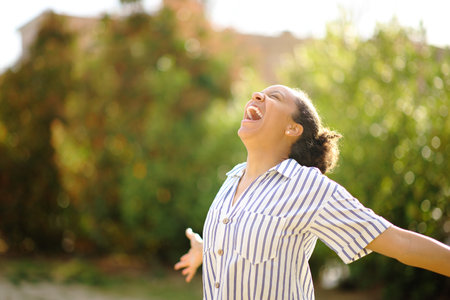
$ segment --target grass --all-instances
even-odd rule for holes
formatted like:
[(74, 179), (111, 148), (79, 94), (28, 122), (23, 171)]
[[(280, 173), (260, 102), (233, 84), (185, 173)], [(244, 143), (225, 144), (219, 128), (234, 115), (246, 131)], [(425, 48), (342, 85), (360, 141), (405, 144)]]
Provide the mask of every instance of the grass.
[[(99, 260), (90, 260), (73, 258), (69, 259), (17, 258), (0, 258), (0, 290), (4, 296), (6, 288), (7, 299), (14, 300), (56, 299), (73, 300), (89, 299), (104, 300), (169, 300), (173, 299), (194, 300), (202, 299), (202, 285), (200, 273), (196, 275), (191, 283), (186, 283), (180, 273), (176, 272), (169, 267), (158, 264), (147, 265), (129, 257), (115, 257)], [(381, 300), (380, 290), (356, 291), (325, 290), (316, 285), (315, 292), (317, 300), (329, 299), (338, 300)]]
[(202, 299), (202, 289), (201, 276), (197, 275), (191, 283), (187, 284), (182, 276), (168, 267), (157, 265), (141, 267), (123, 265), (117, 266), (107, 265), (103, 262), (78, 259), (61, 260), (51, 259), (30, 259), (0, 259), (0, 276), (12, 283), (16, 290), (20, 290), (30, 283), (37, 285), (44, 282), (56, 287), (84, 286), (91, 290), (104, 295), (104, 299), (113, 299), (129, 298), (159, 300), (182, 299)]

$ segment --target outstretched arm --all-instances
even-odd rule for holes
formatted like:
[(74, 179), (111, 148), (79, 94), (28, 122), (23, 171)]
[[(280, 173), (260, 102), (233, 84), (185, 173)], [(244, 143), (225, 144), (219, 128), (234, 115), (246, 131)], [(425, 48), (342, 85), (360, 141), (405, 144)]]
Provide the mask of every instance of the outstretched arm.
[(403, 263), (411, 266), (423, 268), (450, 277), (450, 247), (438, 241), (426, 236), (394, 226), (391, 226), (382, 233), (370, 243), (368, 244), (366, 248), (387, 256), (394, 258)]
[(179, 262), (175, 264), (174, 268), (177, 270), (183, 269), (182, 272), (183, 275), (186, 276), (186, 282), (190, 282), (195, 274), (198, 267), (202, 264), (203, 254), (203, 241), (201, 237), (197, 234), (193, 232), (191, 228), (187, 228), (186, 231), (186, 236), (190, 241), (191, 247), (189, 251), (181, 257)]

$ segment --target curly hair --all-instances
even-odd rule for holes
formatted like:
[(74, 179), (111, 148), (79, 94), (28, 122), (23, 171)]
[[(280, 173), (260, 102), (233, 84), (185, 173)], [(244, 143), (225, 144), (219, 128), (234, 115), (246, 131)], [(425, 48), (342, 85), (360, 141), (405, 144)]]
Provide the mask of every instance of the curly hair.
[(289, 157), (294, 159), (301, 165), (318, 168), (324, 174), (331, 171), (336, 165), (339, 157), (338, 141), (342, 136), (338, 133), (330, 130), (322, 126), (320, 118), (315, 108), (306, 93), (300, 90), (297, 89), (293, 90), (296, 99), (296, 103), (298, 110), (292, 117), (294, 121), (303, 126), (303, 133), (295, 143), (291, 147), (291, 151)]

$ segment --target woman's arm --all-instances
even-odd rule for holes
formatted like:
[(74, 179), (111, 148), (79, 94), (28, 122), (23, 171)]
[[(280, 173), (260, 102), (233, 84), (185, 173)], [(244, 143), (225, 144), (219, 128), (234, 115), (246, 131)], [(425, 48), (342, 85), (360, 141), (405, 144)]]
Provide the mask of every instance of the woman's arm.
[(394, 226), (387, 229), (370, 243), (365, 247), (386, 256), (394, 258), (403, 263), (411, 266), (423, 268), (450, 277), (450, 247), (438, 241), (426, 236)]

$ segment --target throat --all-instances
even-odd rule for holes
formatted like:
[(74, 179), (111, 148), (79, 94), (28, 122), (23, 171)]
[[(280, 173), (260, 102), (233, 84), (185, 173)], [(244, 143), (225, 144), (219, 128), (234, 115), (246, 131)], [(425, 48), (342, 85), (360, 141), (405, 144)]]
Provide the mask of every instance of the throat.
[(245, 179), (245, 174), (244, 174), (239, 181), (236, 188), (232, 202), (232, 206), (234, 206), (239, 199), (240, 199), (243, 194), (249, 187), (254, 180), (249, 180)]

